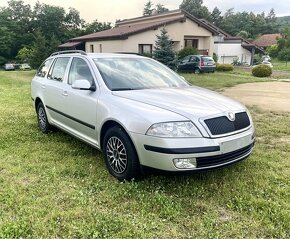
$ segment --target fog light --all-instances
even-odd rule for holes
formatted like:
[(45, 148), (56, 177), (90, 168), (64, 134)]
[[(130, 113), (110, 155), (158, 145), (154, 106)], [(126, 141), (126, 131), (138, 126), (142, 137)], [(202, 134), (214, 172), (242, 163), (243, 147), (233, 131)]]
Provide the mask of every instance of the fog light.
[(173, 159), (173, 162), (176, 168), (181, 169), (191, 169), (196, 168), (196, 158), (185, 158), (181, 159)]

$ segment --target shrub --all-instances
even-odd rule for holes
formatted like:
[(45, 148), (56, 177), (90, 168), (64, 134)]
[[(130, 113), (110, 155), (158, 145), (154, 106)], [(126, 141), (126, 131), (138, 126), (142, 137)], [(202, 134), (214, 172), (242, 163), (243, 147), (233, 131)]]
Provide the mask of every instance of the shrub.
[(178, 52), (178, 59), (181, 59), (189, 55), (197, 55), (198, 53), (197, 49), (195, 48), (189, 47), (187, 47), (183, 49)]
[(269, 66), (261, 64), (262, 65), (258, 65), (254, 67), (253, 67), (252, 71), (252, 75), (256, 77), (267, 77), (271, 76), (272, 72), (272, 70)]
[(230, 64), (217, 64), (216, 70), (219, 71), (224, 71), (222, 72), (229, 71), (233, 71), (233, 66)]

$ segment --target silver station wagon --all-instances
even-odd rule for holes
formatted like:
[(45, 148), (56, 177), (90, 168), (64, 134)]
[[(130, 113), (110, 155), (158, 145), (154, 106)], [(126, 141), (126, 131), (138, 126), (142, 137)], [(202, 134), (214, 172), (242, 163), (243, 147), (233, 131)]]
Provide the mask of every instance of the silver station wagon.
[(31, 90), (40, 130), (44, 133), (48, 133), (52, 125), (82, 140), (103, 152), (105, 163), (109, 172), (120, 181), (133, 179), (137, 177), (148, 168), (174, 172), (182, 172), (206, 170), (228, 165), (239, 161), (250, 155), (255, 142), (255, 131), (251, 117), (247, 109), (242, 104), (211, 91), (188, 84), (183, 78), (165, 66), (152, 59), (135, 55), (121, 54), (91, 54), (80, 51), (66, 51), (52, 54), (41, 66), (32, 81)]

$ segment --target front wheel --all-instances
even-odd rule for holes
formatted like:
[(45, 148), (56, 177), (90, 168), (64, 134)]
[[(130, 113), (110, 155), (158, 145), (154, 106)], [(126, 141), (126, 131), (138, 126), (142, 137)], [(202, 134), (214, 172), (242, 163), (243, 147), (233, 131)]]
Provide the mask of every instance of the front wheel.
[(37, 116), (39, 129), (44, 133), (47, 134), (49, 131), (51, 127), (48, 121), (46, 113), (45, 108), (42, 102), (40, 102), (39, 104), (38, 102), (37, 109)]
[(110, 173), (120, 181), (129, 180), (139, 177), (140, 167), (138, 157), (134, 146), (127, 134), (120, 128), (120, 127), (116, 126), (109, 129), (106, 133), (103, 142), (103, 150), (105, 162), (107, 168)]

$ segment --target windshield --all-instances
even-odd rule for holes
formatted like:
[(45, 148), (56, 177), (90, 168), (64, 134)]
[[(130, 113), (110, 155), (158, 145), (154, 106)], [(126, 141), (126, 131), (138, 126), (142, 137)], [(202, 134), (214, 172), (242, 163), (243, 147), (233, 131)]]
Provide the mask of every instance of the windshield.
[(133, 90), (144, 89), (178, 87), (183, 87), (189, 85), (177, 75), (166, 67), (150, 59), (142, 58), (100, 58), (96, 59), (93, 59), (108, 88), (113, 91), (120, 90)]

